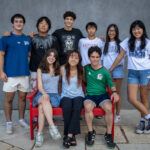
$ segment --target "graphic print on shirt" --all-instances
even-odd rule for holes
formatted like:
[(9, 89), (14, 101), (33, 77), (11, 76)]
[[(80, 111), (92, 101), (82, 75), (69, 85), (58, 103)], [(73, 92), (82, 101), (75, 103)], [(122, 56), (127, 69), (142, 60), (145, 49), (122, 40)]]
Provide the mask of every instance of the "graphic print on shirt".
[(72, 35), (65, 35), (63, 36), (64, 42), (64, 52), (66, 52), (70, 50), (73, 50), (74, 49), (74, 45), (75, 37), (74, 35), (70, 36)]
[(98, 80), (102, 80), (103, 76), (102, 74), (98, 74), (97, 77)]
[(145, 58), (145, 49), (141, 49), (140, 47), (135, 47), (135, 48), (134, 52), (129, 51), (131, 52), (129, 52), (129, 56), (137, 58)]
[(41, 38), (37, 36), (38, 37), (33, 38), (32, 40), (32, 44), (35, 49), (41, 49), (46, 51), (47, 50), (51, 48), (53, 41), (53, 40), (49, 35), (47, 38), (41, 39)]
[(112, 53), (116, 52), (114, 53), (118, 53), (118, 49), (117, 45), (109, 45), (109, 47), (108, 52)]

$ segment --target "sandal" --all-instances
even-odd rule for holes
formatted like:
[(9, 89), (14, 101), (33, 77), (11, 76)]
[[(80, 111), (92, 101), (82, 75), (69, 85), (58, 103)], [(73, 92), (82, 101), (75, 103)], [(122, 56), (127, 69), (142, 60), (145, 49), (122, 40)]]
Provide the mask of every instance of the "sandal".
[(71, 146), (76, 146), (77, 144), (76, 139), (74, 134), (71, 139)]
[(73, 139), (68, 136), (67, 136), (63, 138), (63, 145), (65, 148), (69, 148), (71, 145), (71, 139)]

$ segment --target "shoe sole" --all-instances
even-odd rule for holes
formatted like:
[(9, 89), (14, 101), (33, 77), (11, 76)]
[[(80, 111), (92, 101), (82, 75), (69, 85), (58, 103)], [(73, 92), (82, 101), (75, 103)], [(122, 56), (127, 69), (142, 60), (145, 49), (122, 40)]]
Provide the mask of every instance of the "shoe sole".
[(135, 131), (136, 134), (143, 134), (145, 132), (143, 131)]
[(147, 134), (149, 134), (150, 132), (150, 131), (145, 131), (142, 133)]

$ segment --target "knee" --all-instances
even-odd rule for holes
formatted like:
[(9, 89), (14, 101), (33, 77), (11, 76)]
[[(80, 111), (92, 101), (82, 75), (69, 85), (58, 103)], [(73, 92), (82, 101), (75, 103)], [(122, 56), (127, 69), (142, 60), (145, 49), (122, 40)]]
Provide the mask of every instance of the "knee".
[(43, 110), (43, 108), (41, 104), (38, 106), (38, 109), (39, 113), (44, 113)]
[(12, 103), (13, 102), (13, 98), (9, 97), (7, 97), (6, 99), (5, 97), (5, 102), (8, 103)]
[(90, 113), (92, 110), (92, 106), (89, 104), (85, 104), (84, 107), (86, 113)]
[(105, 112), (110, 114), (111, 112), (112, 114), (112, 106), (110, 106), (112, 105), (108, 106), (105, 108)]

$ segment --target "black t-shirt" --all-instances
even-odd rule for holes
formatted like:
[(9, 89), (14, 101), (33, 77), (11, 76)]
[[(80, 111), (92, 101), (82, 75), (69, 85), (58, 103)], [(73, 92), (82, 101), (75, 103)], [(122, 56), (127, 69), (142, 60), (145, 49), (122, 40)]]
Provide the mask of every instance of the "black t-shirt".
[(46, 36), (42, 36), (36, 35), (31, 39), (32, 48), (31, 52), (30, 65), (29, 63), (30, 67), (30, 70), (34, 72), (36, 72), (40, 63), (40, 62), (42, 59), (46, 51), (50, 49), (51, 48), (56, 48), (54, 49), (58, 50), (58, 43), (56, 38), (50, 35)]
[(57, 38), (59, 45), (59, 59), (60, 65), (65, 64), (66, 62), (66, 56), (70, 49), (71, 50), (78, 50), (78, 43), (81, 38), (83, 38), (82, 32), (78, 29), (72, 28), (72, 30), (70, 31), (68, 31), (63, 28), (61, 29), (59, 29), (54, 32), (53, 35), (54, 36)]

